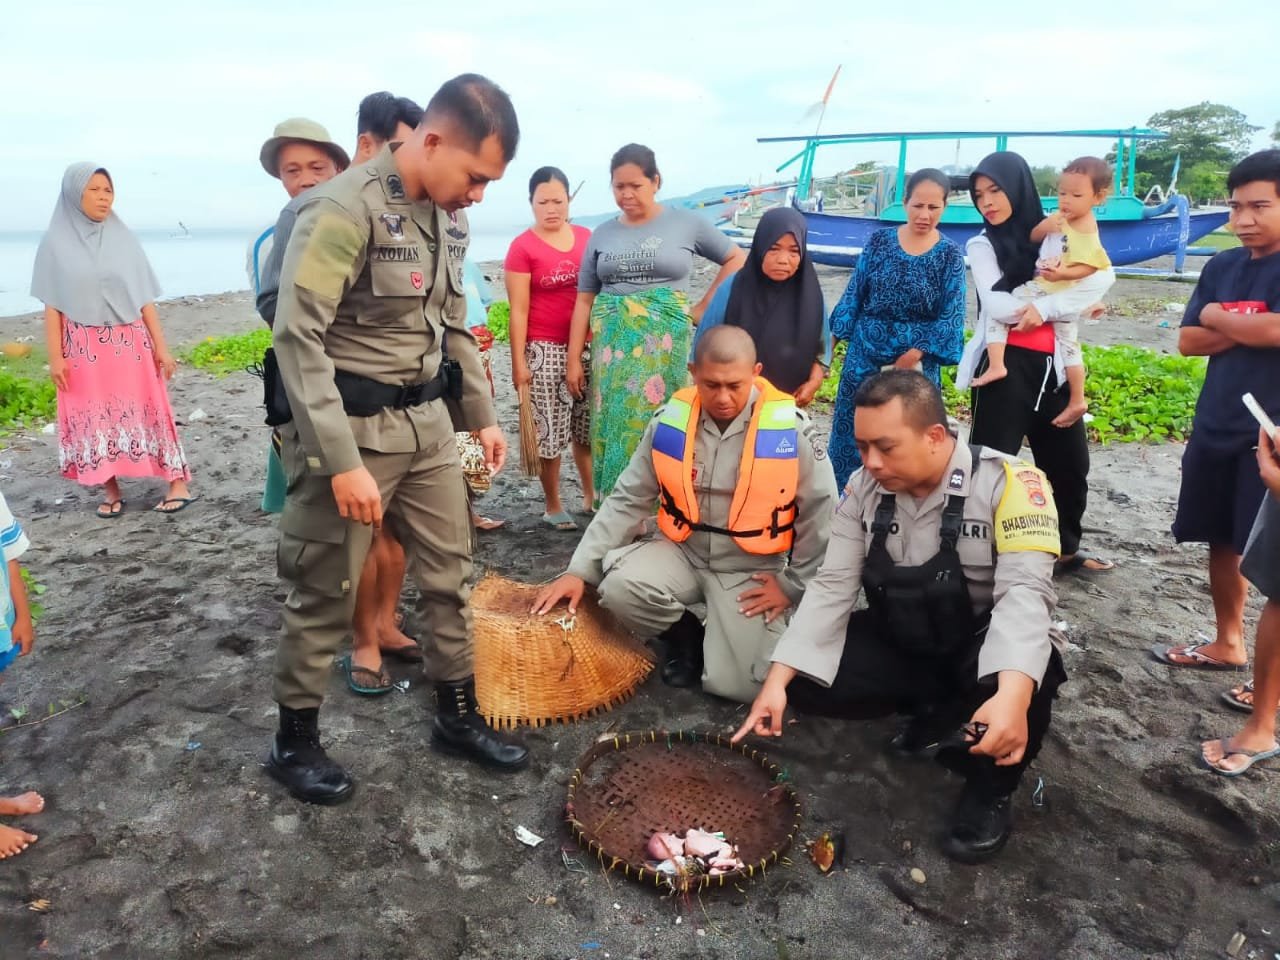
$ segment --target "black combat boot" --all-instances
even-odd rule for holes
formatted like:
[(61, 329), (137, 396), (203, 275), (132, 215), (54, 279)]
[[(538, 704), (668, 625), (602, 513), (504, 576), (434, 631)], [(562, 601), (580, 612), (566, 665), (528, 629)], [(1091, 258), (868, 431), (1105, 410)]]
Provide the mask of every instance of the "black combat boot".
[(347, 801), (353, 793), (355, 782), (346, 771), (329, 757), (320, 743), (318, 728), (318, 708), (295, 710), (279, 706), (280, 728), (265, 766), (269, 775), (287, 788), (295, 798), (314, 804), (335, 805)]
[(1004, 847), (1012, 832), (1012, 795), (995, 795), (986, 785), (967, 780), (942, 841), (942, 850), (951, 859), (968, 864), (976, 864), (991, 859)]
[(664, 661), (661, 670), (661, 678), (666, 685), (679, 688), (696, 687), (701, 684), (704, 663), (703, 654), (704, 628), (699, 620), (686, 610), (679, 620), (659, 636), (665, 643)]
[(528, 750), (522, 745), (509, 742), (491, 728), (477, 710), (474, 676), (460, 681), (437, 683), (435, 689), (438, 709), (433, 723), (432, 744), (439, 749), (502, 770), (515, 770), (525, 766), (528, 760)]

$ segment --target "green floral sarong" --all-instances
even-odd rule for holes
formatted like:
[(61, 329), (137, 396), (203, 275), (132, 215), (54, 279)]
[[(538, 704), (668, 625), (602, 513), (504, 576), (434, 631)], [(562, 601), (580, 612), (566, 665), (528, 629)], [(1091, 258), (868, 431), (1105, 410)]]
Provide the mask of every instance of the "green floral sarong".
[(630, 460), (656, 408), (688, 381), (687, 364), (692, 332), (686, 293), (662, 287), (630, 295), (597, 294), (590, 316), (591, 340), (591, 438), (593, 473), (597, 506), (607, 497)]

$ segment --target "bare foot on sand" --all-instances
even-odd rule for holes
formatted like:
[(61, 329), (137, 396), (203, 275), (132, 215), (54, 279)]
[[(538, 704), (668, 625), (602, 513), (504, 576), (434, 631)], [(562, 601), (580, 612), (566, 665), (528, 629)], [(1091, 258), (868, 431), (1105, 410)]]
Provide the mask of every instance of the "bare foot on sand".
[(995, 365), (993, 364), (980, 376), (971, 381), (971, 386), (978, 387), (985, 385), (1004, 378), (1007, 376), (1007, 368), (1002, 365)]
[(1082, 398), (1078, 401), (1069, 402), (1063, 410), (1052, 422), (1055, 427), (1066, 428), (1075, 424), (1088, 410), (1088, 402)]
[(0, 825), (0, 859), (10, 858), (18, 855), (28, 848), (30, 844), (37, 841), (38, 836), (15, 828)]
[(12, 816), (34, 814), (41, 812), (45, 805), (45, 800), (41, 795), (35, 792), (28, 792), (18, 796), (10, 797), (0, 797), (0, 815)]

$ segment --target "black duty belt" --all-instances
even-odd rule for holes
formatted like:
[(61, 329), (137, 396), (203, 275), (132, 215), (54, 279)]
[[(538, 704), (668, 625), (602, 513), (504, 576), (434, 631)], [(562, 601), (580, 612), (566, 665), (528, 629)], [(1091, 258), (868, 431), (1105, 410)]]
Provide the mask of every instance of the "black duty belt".
[(449, 391), (449, 368), (444, 363), (433, 379), (421, 383), (405, 385), (388, 384), (347, 371), (335, 370), (335, 383), (343, 402), (344, 411), (349, 415), (363, 417), (372, 416), (387, 408), (400, 410), (425, 403), (443, 396)]

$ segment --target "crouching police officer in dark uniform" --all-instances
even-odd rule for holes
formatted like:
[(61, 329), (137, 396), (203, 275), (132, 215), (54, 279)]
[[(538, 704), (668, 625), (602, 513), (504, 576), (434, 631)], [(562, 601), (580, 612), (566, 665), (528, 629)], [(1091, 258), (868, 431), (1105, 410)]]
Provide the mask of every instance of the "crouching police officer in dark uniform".
[(355, 593), (367, 552), (386, 514), (393, 519), (421, 593), (417, 611), (428, 634), (425, 669), (437, 684), (433, 744), (498, 768), (517, 768), (528, 760), (525, 748), (501, 739), (476, 712), (470, 608), (471, 526), (454, 430), (478, 430), (491, 472), (502, 468), (506, 451), (474, 339), (467, 327), (462, 271), (469, 235), (463, 207), (481, 201), (486, 185), (502, 176), (517, 147), (518, 124), (508, 95), (484, 77), (463, 74), (439, 89), (413, 135), (307, 193), (285, 254), (274, 328), (274, 351), (293, 420), (283, 424), (281, 457), (288, 481), (278, 556), (279, 574), (290, 584), (275, 671), (275, 698), (280, 708), (280, 727), (267, 763), (268, 772), (302, 801), (339, 804), (350, 796), (354, 781), (319, 745), (318, 714), (331, 673), (332, 656), (351, 628)]
[[(773, 655), (769, 673), (735, 742), (750, 732), (780, 737), (787, 700), (801, 712), (835, 716), (864, 713), (868, 704), (891, 704), (910, 718), (891, 746), (902, 755), (936, 750), (936, 760), (966, 779), (942, 845), (948, 857), (971, 864), (990, 858), (1004, 846), (1011, 832), (1011, 797), (1045, 737), (1056, 689), (1066, 679), (1051, 623), (1053, 563), (1059, 549), (1056, 509), (1045, 476), (1031, 465), (986, 448), (971, 448), (950, 434), (940, 392), (920, 373), (895, 369), (867, 380), (855, 396), (855, 436), (865, 467), (852, 478), (833, 520), (826, 557)], [(868, 608), (853, 612), (860, 588), (865, 591)]]

